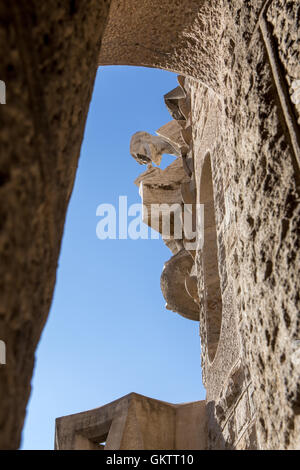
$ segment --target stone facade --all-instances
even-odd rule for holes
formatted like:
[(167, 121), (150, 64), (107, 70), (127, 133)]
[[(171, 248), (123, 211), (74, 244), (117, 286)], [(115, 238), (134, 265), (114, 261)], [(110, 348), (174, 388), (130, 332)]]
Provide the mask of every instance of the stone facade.
[[(1, 212), (0, 231), (1, 281), (0, 340), (5, 340), (7, 365), (0, 365), (0, 449), (18, 448), (30, 387), (35, 348), (46, 320), (52, 296), (65, 215), (74, 180), (82, 137), (97, 64), (124, 64), (157, 67), (180, 73), (179, 86), (164, 98), (174, 120), (157, 131), (160, 138), (175, 145), (180, 154), (167, 169), (149, 168), (137, 181), (146, 206), (150, 201), (177, 203), (182, 216), (182, 204), (190, 203), (192, 220), (197, 222), (196, 203), (204, 204), (204, 246), (191, 248), (188, 241), (166, 240), (172, 254), (163, 272), (161, 284), (168, 308), (200, 324), (203, 378), (207, 393), (205, 422), (208, 448), (265, 449), (299, 449), (300, 422), (299, 353), (300, 338), (299, 297), (299, 105), (300, 55), (298, 26), (299, 2), (280, 0), (220, 0), (213, 2), (206, 0), (132, 0), (129, 5), (123, 0), (88, 0), (64, 2), (52, 0), (43, 5), (35, 0), (27, 1), (0, 2), (0, 39), (5, 53), (0, 65), (0, 79), (6, 83), (6, 103), (0, 111), (0, 135), (2, 146), (0, 165), (0, 188)], [(159, 216), (157, 229), (162, 232)]]

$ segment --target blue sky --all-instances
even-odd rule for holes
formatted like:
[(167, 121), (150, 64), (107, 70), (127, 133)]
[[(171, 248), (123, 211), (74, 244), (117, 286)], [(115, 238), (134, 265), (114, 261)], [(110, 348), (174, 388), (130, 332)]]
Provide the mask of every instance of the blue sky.
[[(113, 66), (99, 68), (88, 117), (76, 180), (67, 215), (54, 297), (49, 317), (36, 354), (37, 358), (22, 442), (22, 449), (53, 449), (55, 418), (101, 406), (130, 392), (134, 392), (169, 402), (178, 403), (205, 399), (205, 392), (201, 379), (199, 325), (165, 309), (165, 303), (160, 288), (160, 277), (164, 263), (172, 256), (161, 240), (99, 240), (96, 235), (97, 216), (96, 211), (99, 204), (108, 203), (118, 207), (118, 197), (124, 195), (128, 196), (128, 205), (141, 202), (134, 180), (146, 168), (139, 165), (129, 154), (129, 143), (132, 134), (140, 130), (152, 133), (171, 119), (163, 100), (163, 95), (178, 85), (176, 75), (165, 71), (145, 68)], [(170, 156), (163, 156), (163, 168), (174, 159)]]

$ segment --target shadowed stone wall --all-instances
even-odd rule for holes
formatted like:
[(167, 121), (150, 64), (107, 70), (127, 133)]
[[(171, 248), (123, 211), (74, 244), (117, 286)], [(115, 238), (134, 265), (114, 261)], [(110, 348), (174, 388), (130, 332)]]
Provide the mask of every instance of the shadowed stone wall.
[(18, 448), (25, 414), (26, 405), (30, 392), (30, 384), (34, 363), (34, 352), (47, 317), (52, 297), (65, 215), (74, 180), (82, 137), (96, 70), (96, 62), (110, 1), (94, 0), (66, 1), (52, 0), (46, 1), (0, 1), (0, 30), (1, 50), (0, 77), (6, 84), (6, 105), (2, 105), (0, 111), (0, 133), (1, 147), (0, 170), (0, 266), (1, 291), (0, 318), (0, 335), (7, 348), (7, 365), (0, 365), (0, 449)]
[(168, 70), (188, 76), (195, 77), (214, 88), (218, 87), (219, 54), (217, 52), (220, 28), (222, 1), (212, 2), (205, 0), (129, 0), (112, 0), (108, 23), (104, 36), (99, 57), (99, 65), (133, 65), (154, 67)]

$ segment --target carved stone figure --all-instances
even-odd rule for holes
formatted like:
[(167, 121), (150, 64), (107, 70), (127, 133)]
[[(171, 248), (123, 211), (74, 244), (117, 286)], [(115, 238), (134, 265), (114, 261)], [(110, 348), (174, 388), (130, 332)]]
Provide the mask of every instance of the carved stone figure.
[(153, 135), (143, 131), (139, 131), (134, 134), (131, 139), (130, 146), (130, 152), (134, 159), (140, 164), (148, 164), (152, 162), (158, 165), (160, 165), (163, 154), (168, 154), (176, 156), (179, 156), (180, 154), (179, 150), (177, 149), (164, 139), (162, 137)]
[(190, 274), (193, 267), (194, 261), (191, 255), (184, 249), (173, 256), (165, 263), (161, 278), (161, 289), (166, 302), (166, 308), (173, 311), (190, 320), (199, 321), (199, 307), (192, 297), (188, 292), (186, 288), (186, 283), (191, 283)]

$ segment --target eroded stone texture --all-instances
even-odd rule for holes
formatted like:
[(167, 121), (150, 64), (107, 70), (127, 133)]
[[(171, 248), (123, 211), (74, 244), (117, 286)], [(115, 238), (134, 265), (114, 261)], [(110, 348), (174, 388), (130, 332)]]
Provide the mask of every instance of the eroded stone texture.
[[(243, 2), (225, 2), (224, 31), (222, 38), (223, 59), (222, 72), (224, 88), (221, 99), (195, 83), (193, 113), (196, 174), (200, 171), (205, 152), (210, 151), (214, 176), (214, 195), (218, 235), (219, 273), (222, 278), (222, 299), (224, 304), (226, 284), (232, 288), (232, 305), (235, 310), (233, 324), (225, 331), (226, 317), (223, 312), (222, 327), (217, 354), (213, 364), (209, 367), (204, 346), (203, 357), (204, 378), (208, 393), (209, 428), (213, 446), (221, 446), (225, 438), (220, 420), (226, 413), (219, 402), (228, 382), (225, 377), (218, 387), (215, 376), (218, 360), (224, 360), (220, 349), (227, 344), (230, 354), (233, 346), (239, 351), (238, 344), (229, 346), (234, 330), (241, 339), (240, 357), (247, 366), (254, 392), (250, 393), (252, 404), (242, 407), (240, 397), (234, 412), (238, 421), (247, 415), (249, 409), (247, 438), (238, 436), (238, 422), (225, 431), (236, 448), (258, 447), (268, 449), (299, 448), (299, 364), (297, 353), (299, 333), (299, 196), (297, 188), (299, 175), (289, 131), (267, 49), (258, 20), (260, 10), (258, 1), (255, 8)], [(274, 2), (265, 13), (266, 18), (276, 24), (275, 35), (280, 45), (279, 55), (287, 71), (292, 69), (295, 56), (289, 48), (289, 36), (299, 39), (295, 17), (296, 2), (290, 2), (279, 12), (279, 2)], [(202, 135), (206, 127), (205, 118), (218, 99), (220, 132), (213, 145), (204, 143)], [(206, 344), (205, 314), (200, 319), (202, 346)], [(254, 410), (259, 442), (252, 432), (251, 415)], [(281, 21), (289, 24), (290, 33), (281, 32), (279, 18), (282, 14)], [(224, 206), (218, 194), (224, 192)], [(201, 275), (199, 281), (200, 294), (203, 287)], [(199, 253), (199, 269), (201, 269), (201, 253)], [(201, 115), (201, 110), (206, 107), (206, 111)]]
[[(259, 443), (264, 448), (299, 448), (299, 419), (297, 415), (297, 393), (299, 398), (299, 365), (293, 363), (294, 342), (299, 336), (299, 197), (297, 190), (298, 172), (293, 162), (294, 156), (271, 73), (265, 46), (262, 42), (261, 33), (257, 32), (251, 48), (244, 54), (248, 66), (243, 68), (242, 86), (237, 104), (233, 137), (236, 141), (236, 153), (233, 158), (234, 172), (232, 188), (235, 195), (233, 203), (238, 232), (236, 254), (239, 267), (239, 283), (235, 283), (235, 290), (241, 314), (240, 326), (248, 364), (255, 387), (255, 397), (257, 406)], [(242, 54), (236, 61), (244, 59)]]
[[(300, 61), (299, 38), (299, 28), (297, 23), (299, 16), (299, 11), (300, 7), (298, 2), (288, 2), (281, 0), (273, 1), (268, 10), (266, 18), (272, 26), (274, 39), (278, 48), (278, 55), (283, 66), (286, 80), (292, 95), (294, 90), (293, 83), (296, 85), (297, 79), (299, 82), (300, 76)], [(298, 104), (297, 109), (299, 118), (299, 106), (300, 102), (294, 104)]]
[(205, 0), (154, 0), (133, 0), (129, 2), (125, 0), (112, 0), (108, 23), (104, 36), (99, 58), (99, 65), (140, 65), (161, 68), (197, 78), (213, 87), (218, 87), (219, 55), (217, 51), (218, 47), (222, 7), (222, 1), (212, 2)]
[(0, 3), (0, 35), (2, 55), (0, 67), (0, 77), (6, 84), (6, 104), (1, 106), (0, 117), (1, 156), (0, 163), (0, 276), (1, 280), (0, 335), (7, 348), (7, 364), (0, 367), (0, 449), (18, 448), (30, 387), (30, 383), (34, 362), (34, 352), (47, 316), (53, 292), (58, 257), (66, 210), (73, 184), (84, 126), (96, 70), (96, 61), (110, 1), (88, 0), (63, 2), (56, 0), (41, 2), (33, 0), (4, 2)]

